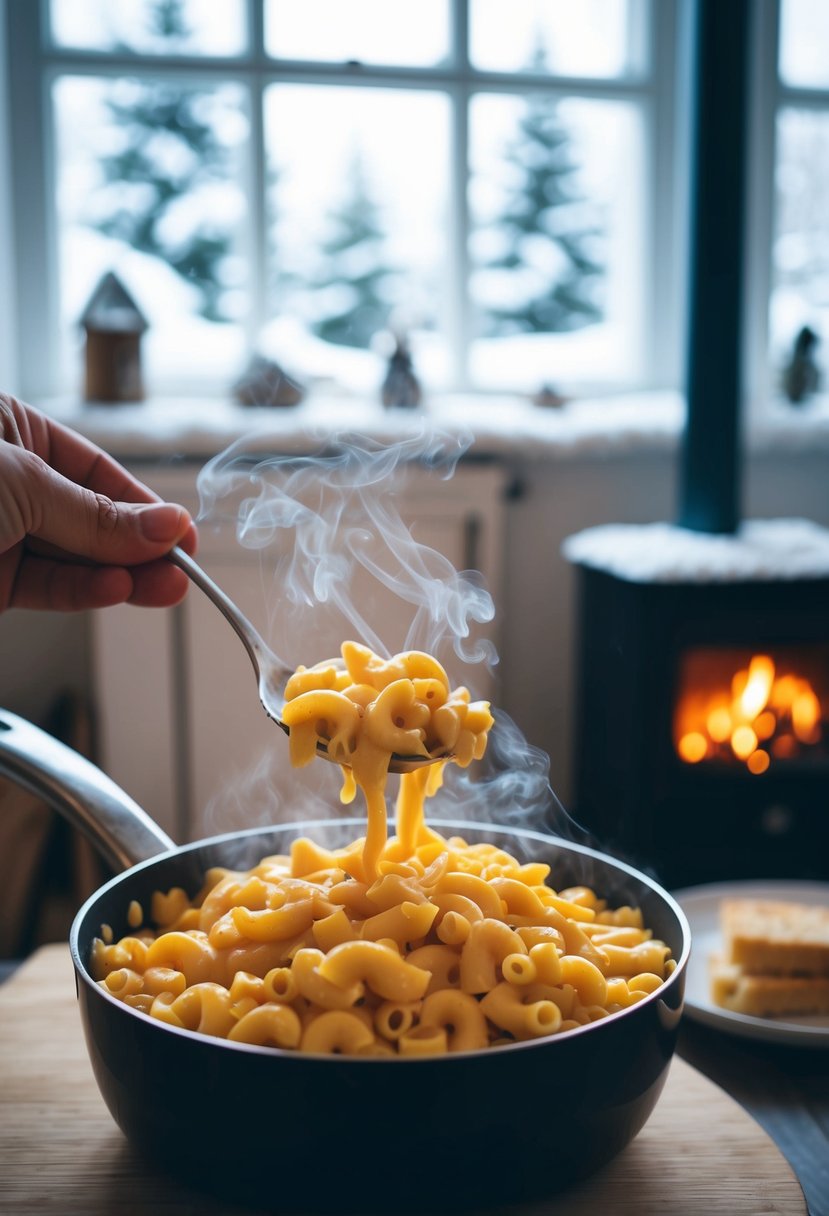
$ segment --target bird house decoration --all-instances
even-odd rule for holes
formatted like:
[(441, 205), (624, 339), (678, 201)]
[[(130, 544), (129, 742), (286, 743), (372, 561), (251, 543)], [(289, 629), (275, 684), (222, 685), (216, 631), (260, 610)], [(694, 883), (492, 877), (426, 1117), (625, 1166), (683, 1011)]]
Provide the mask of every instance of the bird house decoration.
[(80, 320), (86, 334), (85, 375), (85, 400), (114, 403), (144, 400), (140, 344), (149, 323), (129, 293), (114, 273), (109, 272), (102, 277), (89, 300)]

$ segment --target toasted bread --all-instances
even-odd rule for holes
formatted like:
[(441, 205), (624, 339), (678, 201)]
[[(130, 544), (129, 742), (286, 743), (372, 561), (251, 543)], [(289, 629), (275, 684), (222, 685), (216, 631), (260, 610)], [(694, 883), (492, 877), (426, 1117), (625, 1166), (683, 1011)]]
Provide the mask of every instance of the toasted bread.
[(829, 907), (774, 900), (752, 899), (725, 900), (720, 908), (724, 942), (725, 960), (742, 968), (743, 972), (755, 976), (780, 976), (829, 977)]
[(829, 1014), (829, 978), (807, 977), (760, 976), (747, 974), (737, 965), (713, 959), (711, 969), (711, 996), (715, 1004), (729, 1011), (758, 1017)]

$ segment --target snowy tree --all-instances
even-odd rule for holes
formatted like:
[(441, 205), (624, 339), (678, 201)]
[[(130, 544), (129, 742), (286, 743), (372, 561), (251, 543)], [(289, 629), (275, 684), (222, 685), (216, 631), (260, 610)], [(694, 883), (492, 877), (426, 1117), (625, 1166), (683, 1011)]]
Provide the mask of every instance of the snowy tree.
[(329, 218), (330, 232), (321, 249), (321, 269), (313, 284), (317, 315), (313, 327), (316, 334), (325, 340), (340, 345), (367, 348), (375, 334), (386, 327), (392, 303), (392, 282), (396, 273), (385, 259), (386, 236), (381, 221), (379, 208), (371, 196), (361, 158), (356, 153), (351, 160), (347, 195), (342, 204)]
[[(201, 315), (212, 320), (222, 320), (222, 264), (231, 249), (231, 225), (225, 217), (217, 218), (218, 207), (193, 206), (198, 192), (206, 193), (227, 180), (228, 150), (217, 131), (213, 94), (201, 89), (185, 89), (175, 82), (123, 80), (113, 87), (106, 102), (114, 127), (113, 150), (100, 159), (107, 186), (96, 193), (93, 226), (106, 235), (123, 241), (139, 251), (162, 259), (199, 291)], [(152, 32), (174, 50), (188, 35), (182, 0), (156, 0), (147, 16)]]
[[(497, 248), (484, 268), (491, 283), (488, 311), (492, 333), (549, 332), (573, 330), (602, 318), (600, 297), (603, 269), (595, 250), (601, 231), (587, 221), (589, 214), (575, 184), (579, 167), (573, 156), (571, 135), (561, 118), (558, 100), (535, 92), (527, 97), (517, 134), (506, 147), (505, 158), (511, 182), (503, 209), (497, 216), (490, 231)], [(544, 53), (537, 52), (530, 67), (535, 73), (544, 70)]]

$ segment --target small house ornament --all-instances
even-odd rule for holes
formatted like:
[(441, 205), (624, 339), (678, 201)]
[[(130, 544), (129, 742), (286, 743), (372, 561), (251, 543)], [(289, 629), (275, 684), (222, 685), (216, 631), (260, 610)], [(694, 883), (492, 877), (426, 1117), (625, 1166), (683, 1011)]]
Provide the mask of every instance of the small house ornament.
[(132, 297), (114, 273), (109, 272), (102, 277), (89, 300), (80, 320), (86, 335), (85, 370), (85, 399), (89, 402), (121, 403), (144, 400), (140, 345), (141, 337), (148, 327), (148, 322)]

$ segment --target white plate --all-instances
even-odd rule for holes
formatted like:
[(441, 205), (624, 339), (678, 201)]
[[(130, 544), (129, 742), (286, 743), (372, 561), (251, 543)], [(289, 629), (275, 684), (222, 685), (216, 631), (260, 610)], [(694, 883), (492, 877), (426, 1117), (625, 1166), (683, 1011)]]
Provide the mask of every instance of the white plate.
[(684, 910), (691, 928), (692, 948), (686, 975), (685, 1012), (692, 1019), (740, 1036), (802, 1046), (829, 1047), (829, 1016), (797, 1016), (760, 1018), (727, 1011), (713, 1004), (710, 997), (708, 968), (710, 955), (722, 951), (719, 912), (721, 900), (732, 898), (769, 898), (829, 906), (829, 884), (808, 882), (769, 880), (705, 885), (673, 892), (674, 897)]

